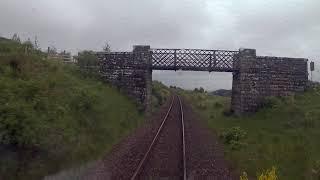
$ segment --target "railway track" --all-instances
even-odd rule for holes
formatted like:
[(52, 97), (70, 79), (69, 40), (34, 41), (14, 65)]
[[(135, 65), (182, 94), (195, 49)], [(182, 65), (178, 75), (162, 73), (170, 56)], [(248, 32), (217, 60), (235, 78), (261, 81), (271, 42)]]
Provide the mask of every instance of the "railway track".
[(147, 150), (144, 154), (136, 169), (131, 177), (131, 180), (142, 179), (147, 178), (151, 176), (163, 176), (172, 177), (172, 176), (185, 180), (187, 179), (186, 162), (186, 152), (184, 118), (183, 108), (180, 97), (175, 94), (172, 98), (171, 103), (168, 110), (161, 123), (152, 141)]
[(173, 96), (172, 99), (159, 109), (159, 113), (152, 117), (154, 118), (146, 124), (135, 131), (135, 133), (128, 137), (121, 143), (115, 146), (110, 154), (97, 162), (87, 169), (82, 169), (80, 173), (78, 170), (67, 172), (63, 172), (55, 176), (48, 177), (47, 179), (81, 179), (85, 180), (120, 179), (188, 179), (213, 179), (226, 180), (239, 179), (239, 174), (232, 177), (228, 168), (227, 163), (224, 159), (222, 146), (219, 145), (217, 137), (211, 134), (210, 130), (202, 126), (197, 119), (197, 115), (192, 111), (192, 107), (185, 103), (183, 107), (179, 96)]

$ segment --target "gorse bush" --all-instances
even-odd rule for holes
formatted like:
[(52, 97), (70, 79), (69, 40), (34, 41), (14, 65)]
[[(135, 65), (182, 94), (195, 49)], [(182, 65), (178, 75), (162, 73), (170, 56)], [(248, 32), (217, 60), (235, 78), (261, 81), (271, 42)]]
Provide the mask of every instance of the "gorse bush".
[(276, 174), (276, 168), (274, 167), (271, 168), (273, 169), (267, 170), (266, 171), (261, 173), (262, 174), (258, 176), (258, 180), (277, 180), (278, 178)]
[(248, 177), (246, 172), (243, 172), (241, 176), (240, 174), (240, 180), (248, 180)]
[[(257, 178), (257, 180), (278, 180), (278, 178), (276, 172), (276, 168), (274, 167), (273, 166), (271, 170), (266, 170), (266, 171), (261, 173)], [(249, 180), (248, 177), (247, 173), (245, 172), (244, 171), (240, 177), (240, 180)]]

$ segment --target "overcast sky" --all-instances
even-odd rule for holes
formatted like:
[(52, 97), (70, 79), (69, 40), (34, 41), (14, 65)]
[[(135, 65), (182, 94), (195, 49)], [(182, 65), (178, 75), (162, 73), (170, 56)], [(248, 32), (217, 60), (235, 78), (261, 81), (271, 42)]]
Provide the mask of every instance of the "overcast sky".
[(196, 48), (236, 50), (241, 47), (256, 48), (258, 55), (267, 55), (297, 57), (305, 57), (318, 63), (320, 55), (320, 0), (314, 0), (208, 0), (89, 0), (0, 0), (0, 36), (11, 37), (15, 32), (24, 38), (37, 36), (42, 49), (52, 45), (59, 49), (65, 49), (74, 53), (83, 49), (100, 50), (107, 40), (114, 51), (131, 50), (133, 44), (146, 44), (156, 48)]

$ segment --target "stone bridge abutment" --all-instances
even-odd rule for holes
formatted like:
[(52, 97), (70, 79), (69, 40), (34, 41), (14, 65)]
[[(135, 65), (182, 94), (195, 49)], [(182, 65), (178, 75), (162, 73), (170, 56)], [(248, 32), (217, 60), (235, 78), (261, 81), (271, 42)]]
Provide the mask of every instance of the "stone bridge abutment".
[(302, 92), (306, 89), (308, 80), (308, 66), (307, 59), (299, 58), (274, 57), (268, 56), (256, 56), (256, 49), (240, 49), (237, 60), (234, 64), (232, 91), (232, 96), (231, 109), (237, 114), (241, 114), (249, 112), (254, 112), (263, 105), (266, 97), (275, 96), (287, 96), (297, 92)]
[(269, 96), (285, 96), (290, 95), (296, 92), (301, 92), (306, 89), (308, 80), (307, 59), (299, 58), (274, 57), (268, 56), (256, 56), (256, 49), (241, 49), (238, 51), (198, 50), (176, 51), (176, 49), (171, 52), (166, 54), (169, 49), (157, 51), (157, 56), (153, 56), (153, 50), (148, 46), (142, 46), (133, 46), (133, 52), (114, 52), (108, 53), (98, 52), (97, 55), (100, 61), (100, 74), (109, 82), (123, 91), (130, 97), (134, 99), (144, 110), (148, 111), (151, 106), (152, 74), (152, 69), (162, 70), (175, 70), (179, 69), (186, 70), (193, 70), (192, 66), (195, 66), (194, 70), (209, 71), (218, 71), (233, 72), (231, 109), (236, 115), (254, 112), (262, 106), (265, 98)]

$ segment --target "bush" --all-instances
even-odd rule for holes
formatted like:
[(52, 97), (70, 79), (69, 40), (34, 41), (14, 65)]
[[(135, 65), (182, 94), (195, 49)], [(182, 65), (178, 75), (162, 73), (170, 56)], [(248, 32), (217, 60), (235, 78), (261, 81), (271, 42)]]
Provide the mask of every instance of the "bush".
[(153, 108), (156, 108), (162, 105), (166, 102), (170, 95), (170, 90), (164, 85), (160, 82), (156, 81), (153, 81), (152, 86), (152, 103)]
[[(278, 179), (276, 171), (276, 168), (274, 167), (273, 166), (271, 170), (266, 170), (266, 171), (261, 173), (261, 175), (257, 177), (257, 180), (276, 180)], [(245, 172), (244, 171), (240, 177), (240, 180), (247, 180), (249, 179), (247, 173)]]
[(248, 180), (248, 177), (246, 172), (243, 172), (241, 176), (240, 175), (240, 180)]
[(224, 106), (220, 103), (218, 102), (215, 102), (214, 105), (215, 108), (220, 108)]
[(312, 177), (314, 177), (314, 179), (320, 179), (320, 160), (318, 160), (314, 162), (313, 165), (311, 172), (312, 170)]
[(277, 108), (281, 102), (281, 100), (279, 98), (272, 96), (265, 98), (263, 103), (262, 106), (262, 107), (271, 108)]
[(317, 117), (313, 112), (309, 112), (309, 111), (304, 114), (305, 116), (303, 120), (302, 125), (306, 128), (314, 128), (316, 125), (316, 117)]
[(202, 109), (200, 110), (205, 110), (207, 107), (205, 103), (204, 102), (200, 102), (197, 104), (197, 108)]
[(247, 133), (239, 127), (234, 127), (227, 129), (222, 132), (220, 136), (224, 141), (224, 143), (230, 145), (232, 149), (236, 150), (239, 149), (245, 145), (246, 144), (240, 141), (244, 139), (245, 139), (247, 135)]
[(278, 178), (276, 174), (276, 168), (274, 167), (273, 166), (271, 170), (265, 170), (267, 171), (263, 172), (262, 173), (259, 177), (258, 175), (258, 180), (277, 180)]
[(236, 141), (232, 140), (231, 142), (230, 140), (230, 146), (232, 150), (239, 150), (247, 146), (247, 143), (242, 142), (238, 141)]
[(227, 116), (232, 116), (234, 112), (228, 107), (228, 108), (223, 109), (222, 113), (224, 114), (222, 115), (229, 117)]
[(198, 101), (203, 101), (207, 99), (205, 98), (207, 98), (205, 94), (197, 94), (196, 97)]
[(199, 89), (197, 88), (196, 88), (193, 90), (194, 92), (203, 93), (205, 92), (204, 88), (200, 87)]

